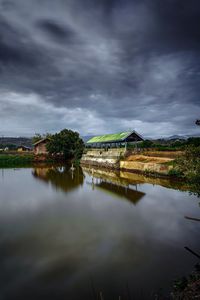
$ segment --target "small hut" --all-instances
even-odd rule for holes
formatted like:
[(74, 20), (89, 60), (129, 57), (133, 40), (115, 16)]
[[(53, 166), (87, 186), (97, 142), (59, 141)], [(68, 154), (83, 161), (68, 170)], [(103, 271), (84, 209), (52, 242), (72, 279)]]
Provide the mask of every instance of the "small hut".
[(47, 143), (49, 140), (49, 138), (44, 138), (40, 140), (35, 143), (34, 143), (33, 147), (34, 145), (34, 153), (35, 155), (42, 154), (46, 154), (44, 155), (48, 154), (47, 148), (46, 147)]
[[(29, 147), (22, 145), (18, 147), (17, 150), (19, 152), (29, 152), (33, 150)], [(7, 150), (8, 150), (8, 149), (7, 148)], [(6, 151), (6, 150), (5, 149), (5, 151)]]

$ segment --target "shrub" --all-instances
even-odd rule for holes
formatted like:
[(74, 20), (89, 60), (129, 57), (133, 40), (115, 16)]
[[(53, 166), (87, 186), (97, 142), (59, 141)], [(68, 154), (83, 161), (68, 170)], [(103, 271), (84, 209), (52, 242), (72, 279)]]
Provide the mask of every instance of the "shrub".
[(83, 153), (84, 147), (84, 143), (77, 132), (72, 131), (72, 130), (65, 129), (60, 132), (53, 135), (51, 137), (48, 143), (47, 144), (47, 150), (48, 150), (50, 154), (57, 155), (62, 155), (66, 159), (70, 159), (79, 160), (81, 157)]
[(175, 169), (183, 175), (191, 185), (191, 191), (198, 196), (200, 196), (200, 147), (188, 146), (183, 156), (179, 157), (175, 162)]
[(184, 175), (189, 181), (194, 182), (200, 182), (200, 147), (188, 146), (184, 154), (176, 160), (176, 167), (180, 172), (184, 174)]
[(178, 169), (172, 168), (174, 169), (169, 170), (168, 175), (176, 177), (183, 177), (183, 173), (181, 173)]
[(9, 155), (4, 154), (0, 155), (0, 167), (15, 167), (26, 166), (30, 165), (33, 161), (34, 160), (34, 156), (30, 154), (28, 155)]

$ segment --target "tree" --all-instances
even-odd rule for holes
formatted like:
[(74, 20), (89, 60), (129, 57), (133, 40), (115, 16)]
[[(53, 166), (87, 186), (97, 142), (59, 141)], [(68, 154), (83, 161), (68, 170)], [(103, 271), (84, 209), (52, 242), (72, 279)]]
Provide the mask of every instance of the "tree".
[(32, 138), (32, 143), (34, 144), (39, 141), (45, 138), (51, 138), (52, 135), (49, 133), (44, 134), (36, 133), (35, 134)]
[(32, 138), (32, 143), (34, 144), (43, 138), (45, 137), (41, 135), (42, 134), (36, 133), (35, 134)]
[(195, 147), (199, 147), (200, 145), (200, 137), (191, 137), (190, 139), (189, 137), (186, 143), (187, 145), (191, 145)]
[(154, 144), (152, 141), (148, 140), (144, 140), (144, 141), (140, 143), (140, 147), (143, 148), (149, 148), (153, 147), (153, 143)]
[(53, 135), (51, 137), (48, 143), (47, 144), (47, 149), (50, 154), (57, 155), (63, 155), (64, 159), (72, 159), (77, 160), (81, 158), (84, 148), (84, 143), (82, 139), (80, 137), (78, 132), (75, 132), (71, 130), (65, 129), (60, 132)]

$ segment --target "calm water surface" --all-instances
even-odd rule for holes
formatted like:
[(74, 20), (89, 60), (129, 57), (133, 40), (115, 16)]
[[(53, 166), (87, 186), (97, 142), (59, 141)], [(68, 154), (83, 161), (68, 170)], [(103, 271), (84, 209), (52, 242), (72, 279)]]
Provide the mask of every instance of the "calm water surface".
[(187, 246), (198, 252), (200, 248), (200, 226), (198, 222), (185, 219), (185, 215), (199, 217), (200, 211), (198, 203), (199, 199), (187, 192), (185, 187), (180, 184), (158, 179), (147, 179), (142, 176), (122, 172), (118, 174), (113, 172), (108, 173), (100, 170), (79, 169), (72, 173), (67, 167), (43, 167), (39, 168), (0, 170), (0, 299), (38, 299), (95, 299), (95, 293), (103, 291), (104, 299), (125, 299), (150, 299), (153, 294), (161, 289), (167, 290), (173, 280), (190, 272), (197, 260), (183, 248)]

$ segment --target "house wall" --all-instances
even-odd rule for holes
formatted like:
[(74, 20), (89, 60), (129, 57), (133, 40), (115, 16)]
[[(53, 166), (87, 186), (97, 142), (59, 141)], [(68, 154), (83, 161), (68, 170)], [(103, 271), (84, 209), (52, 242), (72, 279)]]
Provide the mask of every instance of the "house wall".
[(19, 152), (29, 152), (30, 150), (23, 148), (21, 148), (21, 147), (16, 150)]
[(46, 142), (41, 142), (43, 143), (37, 144), (34, 148), (34, 152), (36, 155), (41, 154), (48, 154), (48, 152), (46, 148)]

